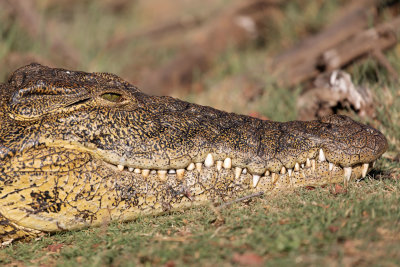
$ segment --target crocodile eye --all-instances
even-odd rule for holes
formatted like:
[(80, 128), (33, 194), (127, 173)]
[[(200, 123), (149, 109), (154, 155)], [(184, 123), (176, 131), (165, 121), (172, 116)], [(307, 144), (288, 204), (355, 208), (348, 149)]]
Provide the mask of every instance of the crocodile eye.
[(121, 94), (113, 93), (105, 93), (101, 95), (102, 98), (111, 102), (118, 103), (118, 102), (122, 102), (123, 98)]

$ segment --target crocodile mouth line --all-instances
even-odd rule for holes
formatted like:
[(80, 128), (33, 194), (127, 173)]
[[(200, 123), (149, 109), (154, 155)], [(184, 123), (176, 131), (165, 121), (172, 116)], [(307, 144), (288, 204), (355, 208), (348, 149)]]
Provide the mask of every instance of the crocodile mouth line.
[[(306, 181), (308, 177), (319, 177), (320, 184), (325, 184), (329, 182), (327, 179), (334, 176), (342, 176), (344, 184), (347, 184), (351, 178), (357, 179), (361, 178), (365, 178), (369, 170), (374, 167), (375, 161), (367, 163), (359, 163), (352, 166), (344, 167), (328, 161), (325, 156), (323, 149), (319, 149), (318, 157), (312, 158), (307, 158), (305, 162), (296, 162), (292, 168), (288, 168), (283, 165), (279, 172), (275, 172), (267, 169), (263, 174), (253, 174), (245, 167), (233, 166), (232, 159), (228, 157), (223, 160), (214, 160), (214, 156), (209, 152), (204, 161), (200, 162), (192, 162), (185, 168), (176, 169), (172, 168), (168, 169), (154, 169), (138, 168), (127, 166), (120, 164), (116, 165), (109, 163), (116, 171), (133, 173), (141, 175), (143, 179), (147, 179), (151, 176), (156, 176), (161, 181), (165, 182), (170, 178), (174, 178), (179, 181), (183, 181), (187, 172), (196, 171), (200, 174), (203, 170), (203, 168), (212, 169), (215, 173), (219, 173), (223, 170), (233, 171), (235, 179), (239, 179), (241, 175), (250, 175), (250, 182), (253, 188), (257, 187), (260, 181), (266, 179), (270, 181), (274, 184), (279, 180), (304, 178)], [(294, 185), (297, 183), (290, 180), (290, 184)]]

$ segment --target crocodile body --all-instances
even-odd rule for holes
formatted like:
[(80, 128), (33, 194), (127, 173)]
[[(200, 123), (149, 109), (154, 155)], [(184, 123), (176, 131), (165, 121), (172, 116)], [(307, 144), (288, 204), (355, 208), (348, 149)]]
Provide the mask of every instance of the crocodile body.
[(310, 122), (295, 121), (283, 123), (263, 120), (221, 111), (208, 107), (193, 104), (169, 97), (149, 96), (115, 75), (104, 73), (89, 73), (49, 68), (35, 63), (16, 70), (5, 84), (0, 84), (0, 244), (5, 245), (16, 239), (31, 238), (43, 232), (52, 232), (75, 229), (117, 220), (122, 221), (132, 220), (140, 214), (153, 214), (200, 204), (212, 200), (227, 200), (252, 191), (276, 191), (301, 186), (345, 182), (363, 177), (372, 167), (372, 163), (385, 152), (388, 145), (384, 136), (377, 130), (342, 116), (334, 115)]

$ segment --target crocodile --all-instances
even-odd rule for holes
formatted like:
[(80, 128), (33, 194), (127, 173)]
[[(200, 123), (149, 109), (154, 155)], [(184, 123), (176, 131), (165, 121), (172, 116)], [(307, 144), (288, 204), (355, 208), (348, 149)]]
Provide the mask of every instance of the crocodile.
[(34, 63), (16, 70), (0, 88), (0, 245), (6, 245), (15, 240), (29, 240), (42, 234), (100, 225), (112, 221), (129, 221), (143, 215), (158, 214), (172, 210), (179, 210), (213, 201), (225, 201), (256, 192), (279, 192), (301, 186), (315, 186), (333, 183), (348, 182), (364, 177), (373, 168), (373, 164), (388, 148), (387, 140), (380, 131), (341, 115), (333, 115), (310, 121), (275, 122), (221, 111), (210, 107), (193, 104), (167, 96), (149, 96), (116, 75), (105, 73), (89, 73), (49, 67)]

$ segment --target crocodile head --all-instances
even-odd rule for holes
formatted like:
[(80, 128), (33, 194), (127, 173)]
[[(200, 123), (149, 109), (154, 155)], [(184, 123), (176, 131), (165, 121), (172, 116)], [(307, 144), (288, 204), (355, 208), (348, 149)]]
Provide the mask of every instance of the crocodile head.
[[(49, 68), (36, 64), (31, 64), (16, 71), (0, 89), (0, 216), (12, 230), (20, 230), (25, 234), (31, 230), (54, 231), (78, 228), (111, 220), (130, 220), (141, 214), (148, 214), (186, 206), (210, 200), (231, 198), (246, 191), (275, 191), (306, 185), (316, 185), (354, 180), (364, 176), (372, 167), (374, 161), (384, 153), (388, 146), (385, 137), (374, 128), (354, 121), (347, 117), (335, 115), (309, 122), (295, 121), (282, 123), (262, 120), (189, 103), (169, 97), (148, 96), (115, 75), (104, 73), (88, 73)], [(10, 240), (10, 230), (0, 229), (0, 240)]]

